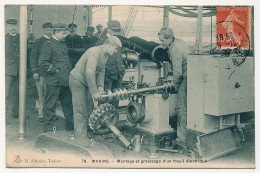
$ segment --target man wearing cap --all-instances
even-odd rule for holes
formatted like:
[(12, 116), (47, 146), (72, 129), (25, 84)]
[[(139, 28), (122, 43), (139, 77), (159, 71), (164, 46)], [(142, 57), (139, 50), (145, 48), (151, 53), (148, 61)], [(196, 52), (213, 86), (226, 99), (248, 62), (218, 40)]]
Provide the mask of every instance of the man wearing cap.
[(79, 138), (83, 138), (87, 137), (88, 123), (88, 117), (89, 113), (93, 110), (93, 102), (92, 98), (98, 101), (103, 93), (104, 95), (104, 84), (105, 66), (107, 62), (108, 56), (113, 55), (116, 51), (116, 49), (122, 47), (121, 41), (115, 36), (111, 36), (106, 40), (103, 45), (93, 47), (88, 49), (82, 56), (76, 65), (74, 69), (70, 72), (70, 76), (69, 83), (72, 93), (73, 108), (74, 114), (74, 131), (75, 137)]
[(181, 146), (180, 147), (185, 150), (187, 149), (186, 144), (186, 136), (187, 114), (187, 59), (188, 51), (189, 53), (188, 47), (185, 42), (181, 40), (174, 37), (173, 30), (169, 28), (163, 27), (158, 34), (159, 39), (164, 47), (168, 49), (169, 57), (170, 55), (169, 62), (171, 65), (173, 73), (173, 83), (175, 86), (176, 91), (178, 91), (177, 100), (177, 106), (176, 110), (178, 119), (177, 122), (177, 137), (178, 137), (175, 142), (175, 147)]
[(99, 24), (96, 26), (97, 30), (97, 32), (93, 35), (98, 38), (99, 38), (102, 32), (103, 28), (104, 27), (100, 24)]
[(51, 38), (53, 33), (52, 23), (48, 22), (47, 22), (42, 25), (43, 35), (43, 36), (36, 40), (32, 48), (30, 56), (30, 65), (33, 76), (33, 78), (35, 81), (36, 86), (38, 93), (39, 100), (38, 117), (41, 118), (43, 117), (43, 111), (42, 113), (43, 105), (44, 92), (43, 75), (45, 74), (41, 74), (41, 71), (38, 66), (38, 62), (40, 54), (41, 49), (44, 42), (45, 42)]
[(19, 87), (19, 80), (18, 76), (19, 72), (19, 60), (20, 56), (19, 49), (19, 35), (17, 32), (17, 20), (13, 19), (8, 19), (6, 22), (6, 28), (8, 33), (5, 36), (5, 84), (5, 89), (6, 97), (5, 95), (6, 103), (6, 114), (7, 118), (14, 117), (12, 118), (17, 118), (18, 116), (18, 105), (19, 97), (18, 93)]
[(67, 35), (65, 40), (69, 51), (70, 60), (72, 67), (73, 68), (81, 56), (85, 51), (83, 41), (81, 37), (77, 34), (76, 33), (77, 29), (77, 25), (73, 23), (72, 23), (68, 25), (68, 26), (70, 33), (71, 34)]
[[(113, 55), (109, 55), (106, 66), (105, 75), (105, 83), (104, 85), (105, 89), (108, 89), (113, 91), (115, 89), (121, 88), (122, 84), (122, 80), (125, 73), (125, 67), (121, 54), (121, 48), (119, 48)], [(120, 22), (115, 20), (111, 20), (107, 22), (107, 26), (108, 26), (101, 35), (99, 39), (96, 44), (97, 45), (103, 44), (103, 43), (105, 39), (111, 37), (109, 36), (123, 35), (122, 32), (120, 24)], [(119, 101), (118, 100), (114, 100), (110, 102), (117, 108), (119, 103)]]
[(95, 46), (95, 44), (98, 38), (94, 36), (94, 27), (88, 27), (87, 29), (86, 36), (83, 37), (83, 41), (85, 50), (86, 50), (94, 46)]
[(44, 100), (43, 108), (44, 130), (45, 132), (52, 131), (55, 126), (54, 121), (55, 116), (54, 113), (55, 106), (58, 98), (60, 99), (62, 109), (65, 117), (66, 123), (66, 130), (73, 130), (73, 116), (72, 99), (71, 92), (69, 86), (69, 73), (71, 70), (71, 66), (69, 58), (68, 51), (65, 41), (64, 41), (67, 34), (67, 25), (60, 23), (53, 26), (53, 35), (49, 40), (44, 43), (41, 49), (39, 59), (39, 66), (43, 71), (45, 76), (44, 78), (44, 82), (46, 85), (46, 92)]

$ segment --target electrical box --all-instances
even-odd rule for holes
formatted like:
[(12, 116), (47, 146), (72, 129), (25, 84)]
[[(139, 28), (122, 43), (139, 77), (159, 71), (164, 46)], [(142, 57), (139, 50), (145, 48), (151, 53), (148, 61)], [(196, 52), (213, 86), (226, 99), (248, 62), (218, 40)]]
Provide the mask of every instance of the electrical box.
[(213, 131), (219, 128), (223, 125), (230, 125), (235, 123), (235, 115), (244, 112), (254, 111), (254, 66), (253, 57), (246, 57), (245, 61), (240, 66), (233, 62), (242, 62), (243, 57), (222, 57), (218, 55), (190, 55), (187, 60), (187, 78), (188, 82), (187, 87), (187, 128), (198, 131), (203, 132)]

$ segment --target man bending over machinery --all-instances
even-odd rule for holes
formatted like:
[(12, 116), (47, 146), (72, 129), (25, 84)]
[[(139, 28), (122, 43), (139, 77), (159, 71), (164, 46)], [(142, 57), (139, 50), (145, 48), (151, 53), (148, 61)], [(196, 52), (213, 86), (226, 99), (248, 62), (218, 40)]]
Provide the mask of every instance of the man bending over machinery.
[(174, 36), (173, 30), (169, 28), (163, 27), (158, 34), (159, 39), (164, 47), (168, 49), (169, 57), (170, 57), (169, 61), (171, 65), (173, 73), (173, 84), (175, 85), (175, 89), (178, 91), (177, 100), (177, 108), (176, 110), (178, 119), (177, 122), (177, 137), (174, 148), (180, 146), (183, 150), (187, 149), (186, 144), (186, 136), (187, 114), (187, 59), (188, 47), (185, 43), (185, 42), (179, 39), (176, 39)]
[(93, 107), (93, 102), (92, 98), (98, 100), (101, 96), (101, 94), (105, 94), (104, 89), (104, 82), (105, 68), (107, 61), (109, 55), (113, 55), (116, 51), (117, 48), (122, 48), (122, 43), (116, 36), (112, 36), (105, 40), (103, 45), (93, 47), (87, 50), (82, 56), (76, 65), (74, 69), (70, 72), (69, 85), (71, 89), (72, 93), (73, 110), (74, 120), (74, 131), (75, 137), (80, 138), (86, 138), (88, 129), (87, 125), (88, 115), (92, 111)]

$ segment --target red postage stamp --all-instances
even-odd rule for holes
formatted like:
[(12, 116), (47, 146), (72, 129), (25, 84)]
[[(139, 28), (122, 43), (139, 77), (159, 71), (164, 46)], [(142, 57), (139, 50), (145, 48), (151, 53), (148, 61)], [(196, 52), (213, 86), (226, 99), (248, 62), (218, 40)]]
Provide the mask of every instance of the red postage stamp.
[(238, 47), (244, 49), (250, 49), (251, 27), (251, 22), (252, 8), (247, 6), (248, 7), (217, 7), (216, 14), (217, 12), (217, 24), (216, 28), (217, 34), (217, 38), (216, 42), (217, 44), (217, 48), (236, 48)]

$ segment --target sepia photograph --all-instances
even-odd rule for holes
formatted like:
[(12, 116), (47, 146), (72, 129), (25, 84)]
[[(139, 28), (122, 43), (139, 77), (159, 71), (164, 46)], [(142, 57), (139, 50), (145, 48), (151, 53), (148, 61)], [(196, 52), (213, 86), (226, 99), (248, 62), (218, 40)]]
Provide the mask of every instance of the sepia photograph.
[(255, 128), (255, 53), (254, 15), (255, 7), (251, 5), (176, 5), (172, 4), (162, 5), (147, 5), (63, 4), (45, 4), (4, 4), (4, 27), (5, 85), (5, 106), (4, 141), (5, 148), (5, 168), (161, 168), (233, 168), (256, 169)]

